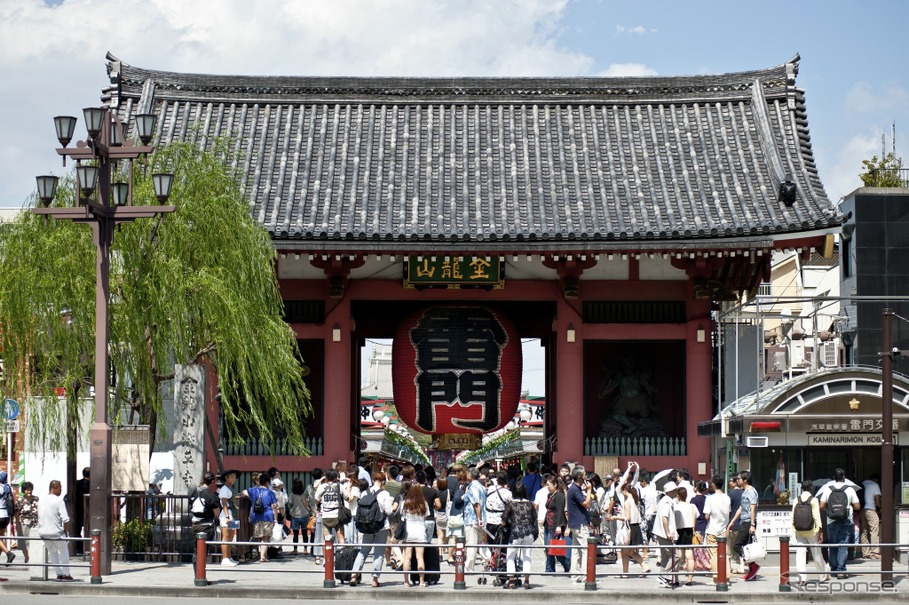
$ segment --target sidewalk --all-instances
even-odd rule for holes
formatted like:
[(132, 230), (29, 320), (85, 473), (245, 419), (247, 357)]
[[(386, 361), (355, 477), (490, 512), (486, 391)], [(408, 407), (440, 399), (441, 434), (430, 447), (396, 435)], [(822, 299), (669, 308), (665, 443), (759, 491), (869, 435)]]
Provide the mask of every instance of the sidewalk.
[[(489, 573), (466, 576), (466, 589), (454, 590), (454, 568), (444, 563), (440, 584), (424, 588), (404, 587), (402, 573), (383, 571), (380, 588), (372, 588), (369, 582), (370, 562), (365, 568), (367, 582), (353, 588), (336, 580), (336, 588), (324, 588), (324, 571), (312, 558), (286, 552), (283, 558), (266, 563), (252, 562), (229, 568), (210, 563), (205, 570), (209, 586), (194, 586), (195, 572), (192, 564), (113, 562), (112, 575), (104, 577), (101, 584), (91, 584), (89, 567), (72, 567), (75, 582), (39, 581), (30, 580), (31, 570), (21, 565), (0, 568), (0, 595), (25, 594), (36, 591), (68, 595), (143, 596), (178, 598), (193, 597), (274, 598), (352, 600), (423, 600), (428, 596), (453, 602), (473, 602), (492, 599), (506, 601), (549, 601), (554, 600), (614, 603), (618, 594), (622, 601), (660, 601), (684, 603), (709, 601), (734, 602), (833, 601), (854, 602), (856, 593), (861, 593), (863, 600), (909, 600), (909, 571), (904, 564), (894, 564), (894, 589), (881, 589), (879, 561), (852, 561), (848, 566), (849, 578), (818, 584), (810, 581), (805, 589), (792, 586), (790, 593), (779, 591), (779, 565), (777, 555), (771, 554), (764, 560), (757, 581), (744, 582), (734, 575), (727, 592), (718, 592), (707, 575), (695, 576), (693, 585), (670, 589), (659, 587), (656, 573), (619, 579), (621, 564), (597, 565), (597, 591), (585, 591), (585, 585), (565, 576), (531, 576), (531, 589), (506, 590), (493, 584), (495, 576)], [(535, 570), (542, 570), (542, 552), (533, 561)], [(482, 576), (488, 580), (486, 584), (477, 583)], [(649, 564), (655, 568), (655, 559), (650, 558)]]

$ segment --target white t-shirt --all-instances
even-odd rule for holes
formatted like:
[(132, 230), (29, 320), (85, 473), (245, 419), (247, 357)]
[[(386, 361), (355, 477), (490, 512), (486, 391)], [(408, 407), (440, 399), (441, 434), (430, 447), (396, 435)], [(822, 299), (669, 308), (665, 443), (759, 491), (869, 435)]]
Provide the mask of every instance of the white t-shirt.
[(876, 510), (877, 507), (874, 500), (874, 496), (882, 496), (881, 488), (877, 482), (869, 479), (863, 482), (863, 500), (864, 500), (862, 508)]
[(320, 484), (315, 493), (315, 498), (321, 505), (320, 509), (323, 518), (337, 519), (341, 496), (339, 484), (324, 482)]
[(725, 535), (731, 514), (731, 500), (729, 496), (722, 492), (714, 492), (706, 497), (703, 511), (708, 520), (706, 528), (706, 534), (717, 536)]
[[(226, 522), (230, 502), (233, 497), (233, 491), (226, 483), (218, 490), (219, 505), (222, 507), (219, 515), (219, 522)], [(226, 500), (229, 506), (223, 506), (224, 503), (220, 500)], [(232, 521), (237, 521), (232, 517), (231, 515)]]
[(654, 516), (656, 512), (657, 498), (658, 493), (654, 483), (648, 483), (648, 485), (640, 489), (640, 494), (644, 504), (644, 516), (650, 518)]
[(540, 524), (545, 520), (546, 512), (547, 512), (546, 507), (547, 500), (549, 496), (549, 491), (544, 484), (537, 492), (534, 498), (534, 504), (537, 508), (537, 519)]
[(65, 503), (63, 497), (50, 493), (39, 498), (38, 507), (38, 532), (40, 537), (55, 538), (60, 538), (65, 536), (65, 525), (70, 519), (67, 512)]
[(695, 518), (697, 514), (697, 510), (695, 506), (686, 501), (687, 502), (676, 502), (674, 506), (676, 528), (693, 528), (695, 523)]

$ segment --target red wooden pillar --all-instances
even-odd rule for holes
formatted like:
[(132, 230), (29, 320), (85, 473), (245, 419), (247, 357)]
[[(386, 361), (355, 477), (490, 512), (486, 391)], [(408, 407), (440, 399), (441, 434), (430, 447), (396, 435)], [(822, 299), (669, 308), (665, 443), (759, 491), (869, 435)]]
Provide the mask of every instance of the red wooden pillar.
[[(688, 321), (686, 333), (686, 400), (687, 404), (686, 415), (686, 432), (687, 454), (693, 476), (701, 480), (709, 480), (711, 471), (710, 464), (711, 455), (709, 439), (699, 438), (697, 433), (698, 423), (711, 419), (717, 413), (712, 408), (712, 372), (711, 323), (708, 304), (705, 315)], [(698, 467), (700, 463), (704, 464), (703, 473), (699, 472)]]
[(579, 313), (563, 299), (559, 298), (557, 302), (557, 315), (554, 325), (554, 344), (556, 372), (557, 378), (555, 388), (555, 426), (557, 442), (553, 457), (553, 462), (562, 463), (567, 461), (582, 462), (584, 455), (584, 436), (583, 341), (583, 324)]
[(325, 348), (325, 363), (323, 415), (323, 454), (330, 461), (355, 459), (352, 446), (351, 427), (354, 420), (351, 418), (352, 396), (351, 348), (353, 344), (352, 324), (349, 297), (337, 301), (333, 298), (327, 302), (330, 309), (332, 303), (338, 303), (326, 316), (323, 332)]

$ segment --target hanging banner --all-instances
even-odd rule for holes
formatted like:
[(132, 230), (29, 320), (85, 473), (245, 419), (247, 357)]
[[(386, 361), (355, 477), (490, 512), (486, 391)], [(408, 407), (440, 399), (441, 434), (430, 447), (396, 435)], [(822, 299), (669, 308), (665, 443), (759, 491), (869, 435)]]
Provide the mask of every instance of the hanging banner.
[(519, 402), (522, 372), (522, 353), (519, 335), (511, 321), (498, 311), (482, 306), (452, 306), (430, 307), (412, 314), (399, 325), (393, 342), (392, 363), (394, 398), (399, 418), (411, 429), (428, 434), (486, 433), (503, 427), (514, 417)]

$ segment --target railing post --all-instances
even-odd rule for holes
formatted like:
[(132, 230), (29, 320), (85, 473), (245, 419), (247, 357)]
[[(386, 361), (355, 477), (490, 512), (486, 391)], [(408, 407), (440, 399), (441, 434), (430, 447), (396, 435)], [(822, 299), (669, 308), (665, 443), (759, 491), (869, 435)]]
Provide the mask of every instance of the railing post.
[(207, 552), (206, 535), (203, 531), (196, 534), (195, 572), (194, 586), (208, 586), (206, 575)]
[(587, 551), (586, 556), (586, 578), (584, 590), (587, 591), (597, 591), (596, 576), (596, 566), (597, 538), (592, 536), (587, 538), (587, 542), (586, 547)]
[(716, 555), (717, 567), (717, 577), (716, 590), (719, 592), (727, 592), (729, 588), (729, 580), (727, 574), (727, 536), (717, 536), (717, 551)]
[[(101, 570), (101, 548), (100, 537), (101, 531), (98, 529), (91, 530), (90, 551), (90, 560), (91, 572), (90, 584), (98, 584), (102, 583)], [(48, 559), (45, 556), (45, 561)], [(42, 543), (42, 548), (44, 548)]]
[(453, 588), (456, 590), (466, 590), (465, 571), (465, 544), (462, 537), (458, 537), (456, 540), (454, 559), (455, 563), (455, 579)]
[(779, 537), (780, 545), (780, 569), (779, 592), (787, 592), (791, 591), (791, 587), (789, 583), (789, 569), (790, 565), (789, 556), (789, 549), (790, 535), (782, 535)]
[(324, 557), (324, 573), (323, 588), (335, 588), (336, 584), (334, 576), (334, 539), (330, 536), (324, 539), (323, 553)]

